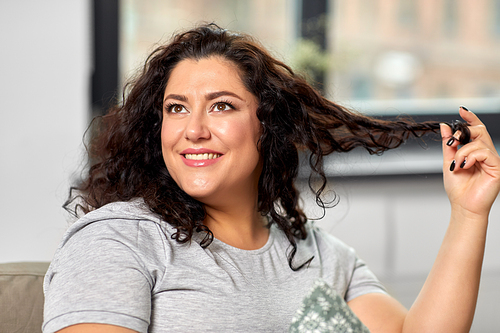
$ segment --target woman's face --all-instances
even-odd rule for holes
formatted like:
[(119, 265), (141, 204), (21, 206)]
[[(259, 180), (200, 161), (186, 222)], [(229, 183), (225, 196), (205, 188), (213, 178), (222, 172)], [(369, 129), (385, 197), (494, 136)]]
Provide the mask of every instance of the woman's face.
[(212, 57), (199, 60), (186, 59), (180, 62), (172, 71), (164, 94), (164, 106), (161, 136), (163, 157), (170, 174), (177, 183), (187, 194), (206, 204), (224, 204), (234, 200), (241, 200), (243, 196), (256, 197), (261, 167), (258, 145), (261, 129), (256, 113), (258, 102), (256, 97), (246, 89), (240, 78), (237, 68), (233, 63), (218, 57)]

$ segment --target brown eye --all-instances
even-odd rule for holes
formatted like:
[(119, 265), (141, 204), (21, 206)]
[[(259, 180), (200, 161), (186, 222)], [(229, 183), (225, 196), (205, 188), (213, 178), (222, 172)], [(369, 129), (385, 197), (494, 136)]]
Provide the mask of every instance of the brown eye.
[(185, 107), (179, 104), (174, 104), (176, 105), (172, 105), (167, 108), (168, 112), (175, 113), (185, 113), (186, 111)]
[(231, 109), (233, 109), (232, 105), (226, 102), (220, 102), (215, 104), (214, 111), (227, 111)]

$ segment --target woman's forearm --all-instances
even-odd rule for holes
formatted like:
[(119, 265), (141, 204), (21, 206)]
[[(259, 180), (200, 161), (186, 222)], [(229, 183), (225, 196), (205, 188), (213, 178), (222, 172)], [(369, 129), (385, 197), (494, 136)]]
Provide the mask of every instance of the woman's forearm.
[(474, 315), (478, 293), (484, 252), (488, 220), (487, 216), (480, 216), (454, 211), (442, 244), (430, 273), (414, 304), (410, 309), (405, 320), (403, 332), (469, 332)]

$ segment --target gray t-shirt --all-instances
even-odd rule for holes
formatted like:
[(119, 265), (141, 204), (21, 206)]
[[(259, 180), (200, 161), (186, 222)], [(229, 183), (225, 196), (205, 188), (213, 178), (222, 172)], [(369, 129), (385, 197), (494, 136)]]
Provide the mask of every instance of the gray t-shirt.
[(232, 247), (216, 239), (205, 250), (199, 245), (202, 235), (195, 234), (191, 243), (181, 244), (170, 237), (176, 230), (150, 212), (140, 199), (129, 202), (116, 202), (89, 213), (70, 227), (57, 251), (45, 278), (44, 288), (45, 302), (43, 332), (48, 333), (79, 323), (103, 323), (121, 326), (142, 332), (287, 332), (293, 316), (315, 280), (321, 277), (348, 301), (367, 292), (386, 292), (376, 278), (350, 247), (315, 227), (308, 227), (308, 239), (299, 242), (294, 262), (299, 265), (314, 255), (310, 266), (295, 272), (288, 266), (287, 255), (290, 243), (276, 226), (271, 227), (268, 241), (262, 248), (249, 251)]

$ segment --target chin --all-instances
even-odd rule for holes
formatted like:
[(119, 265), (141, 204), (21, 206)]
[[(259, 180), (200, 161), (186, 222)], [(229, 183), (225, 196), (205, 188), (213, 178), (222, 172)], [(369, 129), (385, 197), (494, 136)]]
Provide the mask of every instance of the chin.
[(188, 186), (186, 187), (181, 187), (182, 190), (187, 194), (193, 198), (199, 201), (203, 202), (204, 200), (213, 196), (214, 191), (206, 188), (193, 188), (192, 186)]

